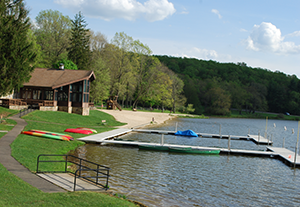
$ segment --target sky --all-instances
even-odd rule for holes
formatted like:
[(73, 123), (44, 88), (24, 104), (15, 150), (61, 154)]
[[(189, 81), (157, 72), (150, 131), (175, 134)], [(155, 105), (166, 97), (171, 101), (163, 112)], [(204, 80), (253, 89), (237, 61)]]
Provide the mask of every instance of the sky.
[(73, 19), (80, 11), (83, 15), (88, 29), (104, 34), (109, 43), (117, 32), (124, 32), (135, 40), (139, 40), (144, 44), (148, 45), (154, 55), (165, 55), (169, 56), (194, 58), (206, 60), (212, 60), (223, 63), (232, 63), (245, 62), (247, 66), (282, 72), (288, 75), (295, 75), (300, 79), (300, 0), (187, 0), (24, 0), (30, 12), (29, 16), (33, 21), (41, 10), (56, 10)]

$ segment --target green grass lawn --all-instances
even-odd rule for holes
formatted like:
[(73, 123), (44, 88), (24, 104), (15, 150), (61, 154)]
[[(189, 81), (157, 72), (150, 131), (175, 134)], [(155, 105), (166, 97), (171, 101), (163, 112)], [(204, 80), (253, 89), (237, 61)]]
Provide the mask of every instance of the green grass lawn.
[[(1, 177), (0, 188), (0, 206), (75, 206), (137, 206), (134, 203), (109, 195), (103, 193), (89, 192), (81, 192), (51, 193), (45, 193), (31, 186), (17, 177), (13, 174), (9, 172), (0, 164), (0, 173)], [(23, 117), (28, 124), (24, 130), (37, 129), (63, 133), (66, 128), (85, 127), (91, 127), (92, 126), (99, 132), (107, 131), (124, 124), (116, 121), (113, 116), (97, 111), (90, 111), (90, 116), (84, 116), (62, 112), (51, 112), (35, 111)], [(73, 141), (62, 141), (20, 134), (11, 145), (12, 151), (12, 156), (32, 172), (36, 171), (36, 166), (37, 156), (40, 154), (66, 154), (70, 151), (85, 143), (75, 140), (86, 135), (71, 133), (65, 133), (71, 135), (76, 139)], [(101, 120), (106, 120), (107, 125), (103, 125)]]
[(0, 115), (3, 114), (10, 116), (12, 116), (20, 112), (18, 111), (20, 110), (14, 110), (3, 107), (0, 107)]
[(114, 118), (110, 115), (100, 111), (96, 110), (91, 110), (89, 116), (84, 116), (76, 114), (69, 114), (65, 112), (42, 111), (37, 110), (23, 117), (25, 120), (29, 120), (36, 121), (53, 123), (62, 124), (74, 125), (80, 127), (103, 126), (102, 121), (102, 120), (106, 120), (106, 125), (109, 126), (118, 126), (125, 125), (125, 123), (116, 122)]
[(104, 207), (117, 206), (115, 207), (124, 206), (136, 206), (135, 204), (126, 200), (120, 199), (103, 193), (91, 192), (77, 192), (55, 193), (45, 193), (36, 188), (33, 187), (19, 178), (13, 174), (7, 171), (5, 167), (0, 163), (0, 173), (1, 177), (0, 188), (0, 206), (11, 207), (22, 206), (23, 207), (30, 206), (64, 207), (67, 206), (95, 206)]
[(299, 121), (300, 119), (300, 117), (299, 116), (295, 116), (291, 115), (289, 116), (282, 114), (265, 113), (257, 112), (253, 114), (252, 113), (248, 113), (243, 111), (242, 114), (238, 114), (240, 113), (236, 110), (232, 110), (231, 113), (230, 117), (233, 118), (251, 118), (266, 119), (267, 116), (269, 120), (270, 119), (274, 119), (287, 120), (292, 120)]
[[(16, 114), (20, 111), (16, 110), (13, 110), (2, 107), (0, 107), (0, 130), (6, 131), (10, 131), (14, 126), (15, 124), (16, 126), (16, 121), (9, 119), (8, 118), (8, 117)], [(4, 136), (7, 133), (3, 132), (0, 132), (0, 138)], [(1, 116), (2, 114), (2, 118), (1, 120)]]

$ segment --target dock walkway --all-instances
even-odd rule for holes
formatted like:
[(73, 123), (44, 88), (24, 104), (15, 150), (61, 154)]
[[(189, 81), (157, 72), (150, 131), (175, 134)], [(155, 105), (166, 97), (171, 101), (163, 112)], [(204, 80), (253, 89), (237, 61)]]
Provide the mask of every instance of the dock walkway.
[[(67, 191), (74, 191), (74, 175), (67, 173), (37, 173), (38, 176), (58, 186)], [(103, 187), (99, 186), (97, 186), (80, 178), (79, 177), (76, 181), (75, 191), (105, 191), (105, 189)]]
[(117, 129), (101, 133), (92, 135), (77, 139), (77, 140), (87, 142), (97, 143), (101, 143), (105, 140), (107, 139), (111, 139), (119, 136), (124, 135), (132, 131), (132, 129), (126, 129), (120, 128), (118, 129)]
[(241, 155), (264, 156), (268, 156), (273, 157), (278, 155), (278, 153), (269, 151), (246, 150), (242, 149), (229, 149), (225, 148), (209, 147), (200, 146), (184, 145), (168, 144), (154, 143), (140, 142), (136, 141), (116, 140), (105, 140), (101, 143), (108, 144), (116, 144), (132, 146), (137, 146), (135, 147), (144, 146), (149, 146), (153, 147), (158, 146), (163, 146), (173, 148), (189, 148), (203, 150), (220, 150), (220, 153), (227, 154), (237, 154)]
[[(181, 145), (167, 144), (163, 144), (163, 146), (170, 147), (188, 148), (206, 150), (220, 150), (221, 155), (222, 154), (244, 155), (251, 156), (262, 156), (274, 158), (278, 158), (286, 164), (290, 166), (294, 166), (294, 153), (288, 149), (268, 146), (265, 151), (252, 150), (240, 149), (232, 149), (212, 147), (193, 146)], [(170, 131), (151, 129), (117, 129), (111, 131), (93, 135), (78, 139), (85, 142), (90, 142), (106, 144), (116, 144), (139, 147), (140, 146), (162, 146), (162, 143), (151, 143), (134, 141), (122, 140), (116, 140), (112, 139), (131, 132), (148, 133), (162, 134), (165, 135), (175, 135), (176, 131)], [(231, 138), (229, 139), (236, 140), (252, 141), (257, 144), (270, 145), (274, 143), (267, 139), (262, 136), (248, 134), (248, 136), (223, 135), (202, 133), (197, 133), (199, 137), (212, 138), (226, 139)], [(296, 156), (296, 166), (300, 168), (300, 156)]]
[[(277, 153), (281, 160), (283, 160), (283, 162), (290, 166), (294, 166), (295, 160), (295, 152), (292, 152), (292, 151), (285, 148), (275, 147), (267, 147), (267, 149), (273, 152)], [(300, 157), (297, 153), (296, 158), (296, 166), (300, 166)]]
[[(199, 137), (208, 138), (229, 139), (229, 135), (231, 140), (235, 140), (252, 141), (257, 144), (266, 145), (272, 145), (273, 143), (273, 142), (263, 137), (264, 136), (252, 135), (248, 134), (247, 136), (231, 135), (210, 134), (208, 133), (196, 133)], [(176, 131), (170, 131), (151, 129), (134, 129), (132, 130), (133, 132), (146, 133), (164, 134), (167, 135), (175, 135)]]

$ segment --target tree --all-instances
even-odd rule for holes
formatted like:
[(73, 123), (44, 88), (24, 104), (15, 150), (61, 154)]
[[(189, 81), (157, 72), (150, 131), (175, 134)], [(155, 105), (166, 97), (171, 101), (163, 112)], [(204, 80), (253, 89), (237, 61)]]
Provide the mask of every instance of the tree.
[(208, 113), (218, 115), (226, 115), (230, 114), (230, 108), (231, 102), (230, 95), (225, 92), (225, 90), (219, 87), (212, 87), (206, 94), (206, 98), (210, 104), (209, 105), (206, 110)]
[(80, 11), (78, 15), (77, 13), (74, 20), (71, 20), (72, 24), (72, 32), (70, 40), (70, 46), (68, 49), (68, 59), (72, 60), (78, 67), (78, 69), (89, 69), (90, 59), (91, 54), (90, 49), (90, 40), (89, 29), (86, 29), (87, 24), (85, 20), (84, 21), (84, 16), (83, 16)]
[(37, 43), (37, 39), (32, 29), (28, 29), (28, 33), (27, 36), (30, 44), (31, 42), (33, 49), (34, 53), (36, 53), (35, 63), (34, 61), (33, 65), (35, 65), (37, 67), (44, 67), (40, 64), (42, 61), (42, 55), (41, 46)]
[(62, 60), (57, 61), (54, 65), (53, 63), (53, 68), (54, 68), (58, 69), (61, 63), (64, 65), (64, 69), (69, 69), (76, 70), (78, 69), (76, 64), (75, 64), (70, 60), (60, 59)]
[(30, 75), (34, 68), (33, 66), (36, 56), (34, 52), (32, 44), (27, 36), (30, 25), (30, 20), (28, 17), (28, 10), (26, 10), (23, 0), (2, 0), (0, 3), (0, 81), (0, 95), (4, 95), (20, 88), (24, 82), (29, 81)]
[(96, 78), (91, 84), (90, 93), (90, 99), (92, 102), (96, 102), (98, 103), (108, 98), (109, 94), (110, 84), (110, 69), (106, 64), (101, 57), (103, 51), (107, 43), (105, 36), (98, 32), (96, 34), (92, 31), (90, 31), (90, 47), (92, 51), (91, 54), (91, 64), (90, 69), (94, 71)]
[(161, 65), (160, 61), (156, 58), (151, 56), (148, 56), (144, 61), (140, 62), (139, 67), (137, 67), (136, 80), (136, 88), (134, 96), (133, 108), (137, 107), (137, 104), (139, 100), (151, 90), (152, 90), (155, 85), (157, 81), (159, 72), (159, 68)]
[(105, 46), (108, 42), (105, 36), (99, 32), (95, 33), (91, 30), (89, 31), (90, 39), (90, 46), (92, 53), (96, 54), (99, 57), (101, 53), (105, 47)]
[(69, 45), (69, 40), (71, 36), (71, 20), (68, 16), (64, 16), (63, 14), (58, 11), (46, 10), (42, 10), (44, 11), (40, 11), (36, 19), (35, 27), (33, 28), (35, 35), (37, 39), (37, 43), (41, 46), (43, 60), (38, 63), (38, 67), (52, 67), (53, 63), (61, 59), (67, 59), (67, 49)]
[(110, 79), (109, 68), (107, 67), (106, 66), (104, 62), (101, 58), (98, 58), (96, 61), (91, 64), (91, 69), (94, 71), (96, 78), (91, 84), (90, 95), (90, 100), (93, 102), (98, 102), (98, 103), (108, 98), (109, 94), (110, 83)]

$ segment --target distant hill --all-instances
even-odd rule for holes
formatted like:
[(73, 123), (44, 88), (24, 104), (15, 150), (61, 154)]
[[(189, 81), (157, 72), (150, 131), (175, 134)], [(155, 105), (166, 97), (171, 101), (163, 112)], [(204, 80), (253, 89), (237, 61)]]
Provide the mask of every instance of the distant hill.
[(245, 109), (251, 112), (259, 110), (281, 113), (288, 112), (296, 115), (300, 115), (300, 80), (294, 75), (290, 76), (278, 71), (274, 72), (266, 69), (249, 67), (244, 63), (221, 63), (210, 60), (208, 61), (191, 58), (187, 58), (164, 56), (155, 56), (170, 69), (179, 75), (185, 84), (184, 91), (188, 103), (192, 103), (195, 109), (195, 113), (199, 114), (203, 113), (212, 114), (228, 114), (230, 108), (235, 108), (240, 110)]

